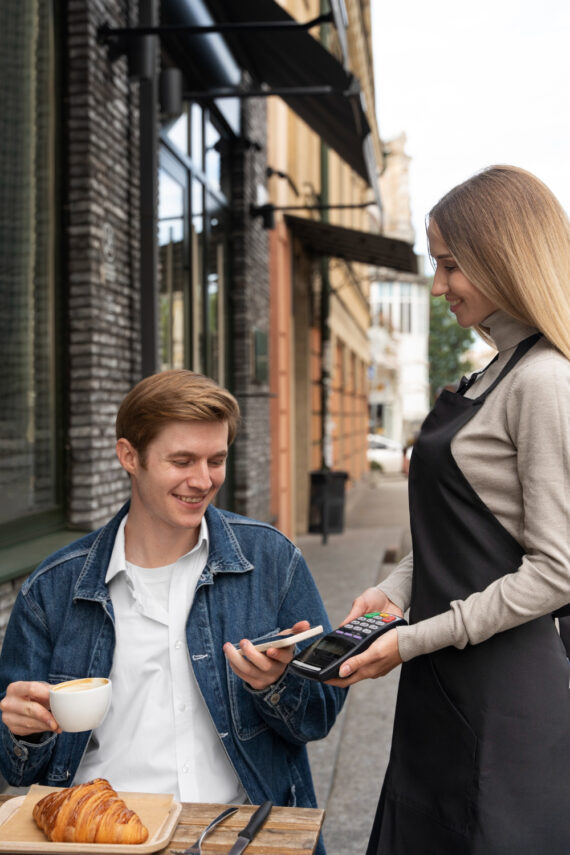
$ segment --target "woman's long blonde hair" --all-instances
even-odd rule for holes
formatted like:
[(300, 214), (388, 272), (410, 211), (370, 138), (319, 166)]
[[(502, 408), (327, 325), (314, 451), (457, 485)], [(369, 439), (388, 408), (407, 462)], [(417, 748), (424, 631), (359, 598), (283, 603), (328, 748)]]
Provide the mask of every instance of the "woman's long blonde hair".
[[(552, 192), (534, 175), (517, 167), (500, 165), (486, 168), (447, 193), (430, 211), (427, 219), (436, 223), (444, 240), (460, 268), (470, 281), (498, 307), (517, 319), (540, 330), (566, 357), (570, 359), (570, 225), (566, 213)], [(485, 331), (478, 326), (478, 330), (485, 339)]]

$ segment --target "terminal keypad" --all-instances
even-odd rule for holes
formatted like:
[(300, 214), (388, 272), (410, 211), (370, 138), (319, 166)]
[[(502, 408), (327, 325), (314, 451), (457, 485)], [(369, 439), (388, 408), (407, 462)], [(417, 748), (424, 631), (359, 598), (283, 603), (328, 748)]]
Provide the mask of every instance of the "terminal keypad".
[(336, 634), (347, 636), (357, 639), (361, 639), (383, 628), (388, 624), (396, 620), (395, 616), (386, 613), (376, 612), (372, 612), (364, 615), (351, 621), (347, 624), (336, 630)]

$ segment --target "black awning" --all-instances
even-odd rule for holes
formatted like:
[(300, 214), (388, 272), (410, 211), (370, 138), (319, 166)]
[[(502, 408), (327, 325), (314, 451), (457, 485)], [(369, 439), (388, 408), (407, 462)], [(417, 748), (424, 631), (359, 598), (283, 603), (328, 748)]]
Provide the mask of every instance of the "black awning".
[[(332, 86), (335, 92), (329, 95), (309, 95), (284, 97), (285, 102), (332, 148), (366, 181), (371, 182), (363, 153), (363, 143), (370, 130), (362, 105), (358, 82), (343, 67), (341, 63), (306, 30), (291, 31), (247, 32), (226, 38), (242, 64), (256, 81), (266, 84), (273, 88), (324, 85)], [(294, 21), (288, 12), (273, 0), (214, 0), (225, 20), (234, 22), (257, 21)], [(344, 94), (352, 90), (354, 94), (349, 97)]]
[[(287, 28), (282, 30), (241, 30), (237, 33), (224, 33), (224, 40), (230, 47), (239, 64), (250, 73), (255, 83), (275, 90), (306, 87), (332, 87), (331, 94), (285, 94), (281, 96), (291, 109), (311, 127), (358, 174), (372, 187), (379, 203), (379, 196), (375, 167), (370, 158), (370, 129), (365, 112), (359, 83), (327, 49), (305, 30)], [(221, 23), (290, 22), (296, 21), (274, 0), (205, 0), (214, 21)], [(192, 0), (161, 0), (162, 22), (182, 24), (185, 17), (188, 23), (196, 23), (196, 15), (191, 12)], [(186, 46), (187, 63), (192, 69), (193, 57), (199, 40), (213, 37), (207, 36), (186, 35), (182, 34), (165, 38), (166, 43), (175, 43), (178, 59)], [(212, 79), (209, 85), (214, 87), (219, 81)]]
[(411, 244), (401, 240), (295, 216), (285, 214), (285, 221), (293, 233), (310, 253), (343, 259), (414, 274), (418, 272), (417, 258)]

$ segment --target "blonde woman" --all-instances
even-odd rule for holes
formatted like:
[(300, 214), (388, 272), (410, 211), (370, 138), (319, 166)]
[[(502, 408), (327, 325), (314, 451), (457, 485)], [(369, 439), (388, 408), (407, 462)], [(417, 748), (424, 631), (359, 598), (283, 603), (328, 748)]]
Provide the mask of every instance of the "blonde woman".
[(536, 177), (518, 168), (495, 165), (451, 190), (431, 211), (428, 218), (429, 251), (436, 265), (432, 293), (445, 298), (461, 327), (476, 327), (499, 351), (486, 370), (463, 380), (457, 392), (443, 391), (423, 426), (412, 455), (409, 483), (413, 551), (378, 588), (369, 589), (356, 599), (347, 620), (376, 609), (402, 613), (410, 606), (409, 625), (391, 631), (341, 668), (340, 686), (385, 674), (403, 661), (390, 758), (367, 855), (566, 855), (570, 850), (570, 702), (568, 661), (554, 618), (567, 613), (570, 600), (570, 251), (568, 219), (555, 197)]

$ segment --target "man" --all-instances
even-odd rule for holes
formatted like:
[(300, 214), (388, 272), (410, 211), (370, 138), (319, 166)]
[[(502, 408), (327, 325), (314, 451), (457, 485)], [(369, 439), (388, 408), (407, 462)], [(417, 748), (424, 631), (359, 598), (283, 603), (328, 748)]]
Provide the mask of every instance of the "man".
[[(215, 508), (212, 503), (224, 481), (228, 451), (238, 426), (239, 408), (232, 395), (204, 376), (175, 369), (144, 378), (125, 398), (117, 416), (117, 456), (131, 481), (131, 499), (108, 524), (47, 558), (24, 583), (11, 615), (0, 660), (1, 711), (0, 770), (10, 784), (21, 787), (35, 783), (61, 787), (105, 776), (117, 790), (168, 792), (185, 801), (262, 803), (267, 798), (280, 805), (315, 806), (315, 800), (305, 743), (326, 736), (344, 701), (344, 690), (298, 678), (286, 669), (294, 648), (255, 651), (251, 642), (290, 628), (297, 632), (317, 623), (331, 629), (320, 596), (299, 550), (283, 535), (269, 525)], [(103, 724), (91, 733), (62, 733), (49, 710), (49, 684), (87, 676), (110, 676), (113, 688), (111, 708)]]

